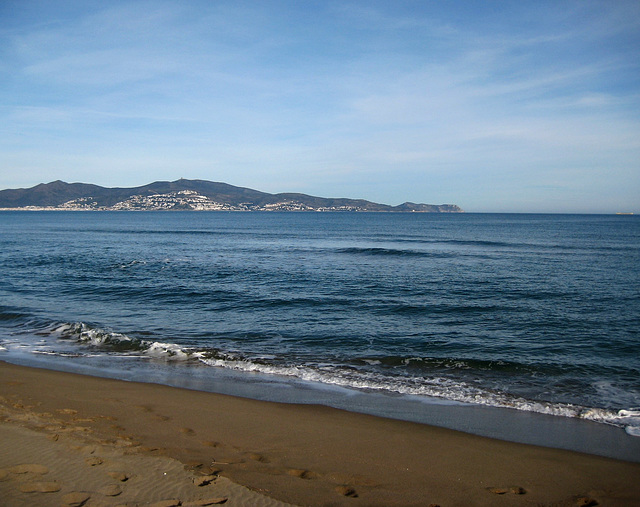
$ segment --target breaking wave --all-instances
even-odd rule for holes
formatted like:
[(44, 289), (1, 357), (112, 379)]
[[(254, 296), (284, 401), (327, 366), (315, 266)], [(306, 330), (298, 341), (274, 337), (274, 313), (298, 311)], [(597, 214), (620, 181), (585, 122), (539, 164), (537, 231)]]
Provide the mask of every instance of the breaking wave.
[[(214, 348), (188, 347), (174, 343), (144, 339), (90, 325), (83, 322), (71, 323), (56, 323), (37, 330), (35, 334), (46, 340), (30, 347), (33, 353), (65, 357), (122, 355), (166, 361), (179, 364), (195, 363), (217, 368), (288, 378), (312, 383), (336, 386), (349, 389), (407, 395), (525, 411), (549, 415), (583, 419), (622, 427), (629, 435), (640, 436), (640, 408), (633, 407), (620, 410), (587, 407), (574, 404), (533, 400), (503, 392), (499, 389), (488, 389), (458, 378), (448, 377), (439, 373), (439, 369), (467, 370), (496, 369), (505, 372), (528, 369), (526, 365), (504, 362), (498, 363), (487, 361), (391, 356), (353, 358), (347, 362), (324, 363), (304, 362), (296, 364), (282, 358), (270, 357), (248, 358), (239, 353), (227, 352)], [(389, 369), (401, 370), (399, 375), (389, 374)], [(0, 344), (0, 350), (7, 350), (6, 344)], [(15, 318), (20, 319), (24, 316), (16, 314)], [(4, 312), (8, 320), (10, 312)], [(384, 372), (375, 369), (384, 368)]]
[(437, 376), (429, 378), (421, 377), (410, 378), (402, 377), (396, 379), (371, 372), (365, 372), (354, 369), (329, 365), (321, 366), (277, 365), (265, 362), (248, 360), (217, 354), (215, 358), (206, 353), (201, 357), (201, 361), (211, 366), (231, 369), (239, 371), (291, 377), (310, 382), (332, 385), (352, 389), (393, 393), (423, 397), (437, 398), (456, 402), (476, 404), (500, 408), (506, 408), (549, 415), (583, 419), (623, 427), (629, 435), (640, 436), (640, 409), (616, 410), (598, 409), (569, 404), (535, 401), (495, 391), (491, 391), (473, 386), (468, 383)]
[(80, 322), (81, 323), (65, 323), (59, 324), (38, 333), (40, 335), (48, 335), (64, 341), (74, 342), (78, 345), (82, 345), (110, 352), (123, 353), (175, 360), (185, 360), (198, 357), (197, 353), (184, 348), (176, 344), (134, 338), (121, 333), (106, 330)]

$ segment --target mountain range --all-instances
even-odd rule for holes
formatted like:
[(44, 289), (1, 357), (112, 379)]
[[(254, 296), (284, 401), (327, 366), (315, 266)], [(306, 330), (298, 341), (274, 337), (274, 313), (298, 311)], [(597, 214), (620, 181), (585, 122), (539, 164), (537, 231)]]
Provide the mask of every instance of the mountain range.
[(400, 212), (463, 212), (458, 206), (450, 204), (435, 205), (406, 202), (397, 206), (376, 203), (360, 199), (336, 198), (322, 198), (299, 193), (284, 193), (272, 194), (218, 182), (199, 180), (180, 179), (172, 182), (159, 181), (138, 187), (128, 188), (109, 188), (83, 183), (67, 183), (59, 180), (25, 189), (9, 189), (0, 191), (0, 208), (11, 209), (35, 209), (112, 210), (227, 210), (250, 211), (377, 211)]

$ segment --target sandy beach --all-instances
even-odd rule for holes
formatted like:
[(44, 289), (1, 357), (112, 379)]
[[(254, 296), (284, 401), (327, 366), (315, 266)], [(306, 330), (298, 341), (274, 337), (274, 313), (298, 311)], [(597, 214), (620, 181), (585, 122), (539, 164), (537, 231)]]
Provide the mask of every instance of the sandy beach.
[(578, 453), (505, 442), (424, 425), (352, 413), (320, 406), (270, 403), (151, 384), (134, 383), (26, 367), (0, 362), (0, 496), (6, 506), (49, 505), (285, 505), (414, 505), (427, 506), (482, 505), (627, 506), (640, 505), (640, 465)]

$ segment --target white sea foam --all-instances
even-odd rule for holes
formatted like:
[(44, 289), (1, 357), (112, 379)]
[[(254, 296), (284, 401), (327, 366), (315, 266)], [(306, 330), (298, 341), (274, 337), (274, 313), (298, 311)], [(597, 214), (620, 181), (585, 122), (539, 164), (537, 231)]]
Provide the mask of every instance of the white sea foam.
[(617, 412), (612, 410), (587, 408), (569, 404), (534, 401), (501, 393), (483, 390), (465, 383), (442, 377), (414, 379), (401, 378), (396, 380), (365, 372), (355, 372), (332, 367), (317, 368), (296, 366), (278, 366), (237, 359), (232, 360), (202, 357), (202, 361), (211, 366), (264, 374), (293, 377), (306, 381), (333, 385), (355, 389), (393, 392), (401, 394), (440, 398), (452, 401), (519, 410), (549, 415), (584, 419), (624, 427), (629, 435), (640, 436), (640, 410), (622, 410)]
[(144, 349), (143, 354), (150, 357), (180, 360), (188, 360), (198, 354), (182, 349), (178, 344), (171, 344), (156, 342), (154, 342)]
[(78, 323), (67, 323), (58, 325), (52, 329), (49, 334), (53, 335), (57, 335), (61, 338), (66, 339), (70, 339), (74, 338), (80, 342), (86, 343), (91, 345), (98, 346), (110, 343), (132, 342), (131, 338), (123, 334), (92, 327), (84, 323), (80, 322)]
[[(201, 353), (186, 349), (177, 344), (147, 341), (133, 338), (128, 335), (90, 326), (85, 323), (79, 322), (77, 323), (67, 323), (54, 326), (46, 334), (65, 340), (75, 340), (78, 344), (101, 348), (107, 347), (110, 353), (114, 350), (125, 350), (127, 355), (135, 355), (139, 357), (160, 358), (172, 360), (185, 360), (199, 357)], [(61, 351), (50, 353), (53, 355), (65, 355)]]
[(126, 269), (135, 266), (139, 264), (143, 265), (147, 264), (147, 262), (143, 260), (134, 260), (129, 262), (119, 265), (120, 270), (121, 269)]

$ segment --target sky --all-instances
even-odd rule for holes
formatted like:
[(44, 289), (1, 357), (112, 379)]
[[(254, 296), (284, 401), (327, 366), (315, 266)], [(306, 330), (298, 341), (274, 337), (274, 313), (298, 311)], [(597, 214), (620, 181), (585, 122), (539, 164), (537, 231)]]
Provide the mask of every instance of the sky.
[(587, 213), (640, 212), (640, 2), (636, 0), (470, 1), (424, 0), (365, 1), (223, 0), (64, 1), (0, 0), (0, 189), (29, 187), (54, 180), (91, 183), (109, 187), (133, 187), (159, 180), (204, 179), (271, 192), (300, 192), (318, 196), (361, 198), (394, 205), (404, 202), (453, 203), (470, 212), (570, 212)]

